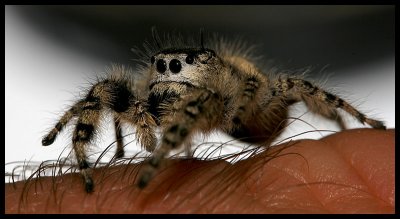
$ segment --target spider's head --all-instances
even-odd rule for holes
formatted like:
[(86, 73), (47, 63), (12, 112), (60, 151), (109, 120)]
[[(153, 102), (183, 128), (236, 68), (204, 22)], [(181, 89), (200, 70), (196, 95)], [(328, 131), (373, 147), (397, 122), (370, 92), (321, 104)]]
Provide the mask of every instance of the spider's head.
[(167, 49), (160, 52), (151, 57), (151, 73), (150, 90), (154, 85), (161, 84), (179, 84), (183, 86), (194, 87), (203, 87), (207, 80), (213, 80), (208, 77), (210, 70), (214, 65), (217, 59), (217, 57), (214, 51), (210, 49), (205, 49), (191, 48), (189, 49)]

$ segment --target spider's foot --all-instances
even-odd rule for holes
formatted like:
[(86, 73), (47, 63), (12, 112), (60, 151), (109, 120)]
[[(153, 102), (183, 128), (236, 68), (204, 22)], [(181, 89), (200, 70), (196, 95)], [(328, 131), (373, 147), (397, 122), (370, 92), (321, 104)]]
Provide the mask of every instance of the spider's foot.
[(42, 139), (42, 145), (45, 146), (51, 145), (54, 141), (56, 137), (56, 133), (50, 132), (49, 134)]
[(94, 184), (93, 180), (91, 176), (91, 171), (88, 167), (87, 169), (82, 169), (81, 172), (83, 179), (84, 179), (85, 189), (87, 193), (92, 193), (94, 188)]
[(375, 120), (367, 118), (366, 117), (365, 122), (366, 122), (370, 125), (375, 129), (386, 130), (386, 127), (382, 121)]

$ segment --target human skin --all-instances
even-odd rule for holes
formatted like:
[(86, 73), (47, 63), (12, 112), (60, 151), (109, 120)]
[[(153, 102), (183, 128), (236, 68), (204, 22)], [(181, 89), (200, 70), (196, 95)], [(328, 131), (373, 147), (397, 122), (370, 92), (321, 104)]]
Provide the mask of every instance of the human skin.
[(244, 160), (231, 164), (223, 160), (204, 161), (193, 159), (174, 159), (168, 160), (147, 187), (141, 190), (136, 186), (137, 181), (136, 177), (141, 164), (115, 165), (111, 167), (95, 168), (94, 173), (95, 188), (93, 193), (87, 194), (84, 190), (82, 180), (78, 173), (71, 173), (55, 177), (42, 177), (25, 182), (19, 182), (5, 185), (5, 213), (12, 213), (394, 213), (394, 191), (395, 161), (394, 157), (395, 139), (395, 130), (354, 129), (340, 132), (318, 140), (300, 140), (277, 146)]

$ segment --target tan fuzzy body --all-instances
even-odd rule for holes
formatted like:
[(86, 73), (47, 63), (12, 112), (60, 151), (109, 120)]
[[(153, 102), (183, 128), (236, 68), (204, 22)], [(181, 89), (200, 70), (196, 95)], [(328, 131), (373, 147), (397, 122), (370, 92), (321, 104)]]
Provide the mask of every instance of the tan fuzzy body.
[[(100, 113), (104, 110), (110, 110), (113, 114), (116, 127), (117, 149), (116, 158), (124, 155), (120, 123), (127, 123), (135, 127), (139, 143), (152, 154), (139, 177), (138, 183), (140, 187), (146, 186), (170, 151), (190, 144), (193, 133), (208, 133), (214, 130), (220, 130), (240, 140), (267, 146), (285, 129), (289, 106), (302, 100), (311, 111), (338, 122), (340, 127), (346, 128), (336, 109), (341, 109), (358, 119), (362, 123), (366, 123), (374, 128), (381, 129), (385, 128), (382, 122), (368, 118), (344, 100), (312, 83), (297, 77), (266, 74), (259, 69), (251, 55), (251, 49), (241, 42), (231, 43), (217, 39), (211, 48), (197, 47), (166, 47), (150, 51), (144, 65), (135, 71), (118, 65), (111, 66), (108, 77), (93, 84), (86, 96), (71, 107), (43, 140), (43, 145), (50, 145), (55, 139), (57, 135), (72, 117), (78, 118), (72, 141), (80, 169), (81, 169), (87, 191), (91, 192), (93, 188), (86, 152), (86, 146), (91, 141), (99, 123)], [(158, 125), (163, 131), (161, 141), (157, 142), (155, 131)], [(140, 73), (141, 77), (132, 77)]]

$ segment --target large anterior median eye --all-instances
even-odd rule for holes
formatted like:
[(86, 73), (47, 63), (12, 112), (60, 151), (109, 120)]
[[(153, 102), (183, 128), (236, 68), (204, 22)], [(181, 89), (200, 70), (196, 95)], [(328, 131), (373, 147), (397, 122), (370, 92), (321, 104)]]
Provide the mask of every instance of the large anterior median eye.
[(179, 73), (181, 69), (182, 68), (181, 63), (180, 61), (176, 59), (172, 59), (169, 64), (169, 68), (172, 73)]

